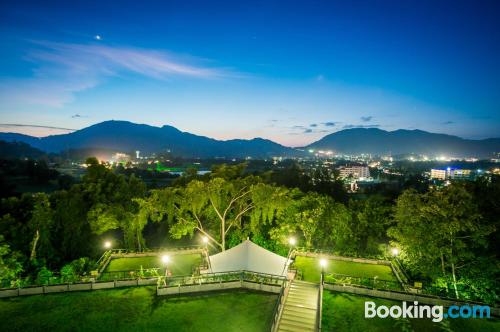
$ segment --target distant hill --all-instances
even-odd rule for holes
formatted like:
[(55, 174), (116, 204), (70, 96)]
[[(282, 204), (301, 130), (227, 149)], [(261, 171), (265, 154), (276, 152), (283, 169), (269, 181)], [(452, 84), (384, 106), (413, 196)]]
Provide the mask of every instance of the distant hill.
[(29, 144), (17, 141), (10, 142), (2, 141), (0, 139), (0, 159), (25, 159), (23, 158), (32, 159), (38, 159), (46, 155), (44, 152), (29, 145)]
[(481, 140), (470, 140), (450, 135), (431, 133), (420, 130), (403, 130), (387, 131), (375, 128), (354, 128), (340, 131), (330, 134), (315, 142), (307, 146), (308, 149), (317, 149), (330, 150), (337, 154), (360, 154), (362, 153), (380, 155), (395, 155), (412, 153), (431, 156), (466, 157), (481, 157), (485, 158), (492, 157), (494, 152), (500, 152), (500, 138), (493, 138)]
[(249, 140), (238, 139), (222, 141), (181, 131), (171, 126), (156, 127), (142, 124), (137, 124), (125, 121), (106, 121), (68, 134), (56, 135), (39, 138), (19, 134), (7, 133), (0, 133), (0, 140), (23, 142), (47, 152), (59, 152), (72, 149), (101, 149), (131, 153), (136, 150), (140, 150), (142, 154), (147, 153), (162, 152), (170, 150), (172, 154), (181, 157), (195, 157), (206, 158), (210, 157), (243, 158), (249, 157), (256, 158), (267, 158), (273, 156), (293, 157), (302, 153), (299, 151), (262, 138), (256, 138)]

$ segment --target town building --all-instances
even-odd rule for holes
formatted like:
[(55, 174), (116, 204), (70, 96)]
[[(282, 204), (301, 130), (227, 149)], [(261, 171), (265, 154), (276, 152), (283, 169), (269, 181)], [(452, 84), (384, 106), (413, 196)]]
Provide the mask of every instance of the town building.
[(348, 178), (350, 175), (354, 178), (369, 178), (370, 174), (369, 167), (364, 165), (353, 165), (351, 166), (340, 166), (337, 170), (339, 171), (341, 179), (342, 178)]
[(436, 169), (431, 169), (431, 179), (442, 180), (450, 180), (469, 179), (471, 176), (471, 170), (466, 169), (462, 169), (447, 167), (448, 168)]

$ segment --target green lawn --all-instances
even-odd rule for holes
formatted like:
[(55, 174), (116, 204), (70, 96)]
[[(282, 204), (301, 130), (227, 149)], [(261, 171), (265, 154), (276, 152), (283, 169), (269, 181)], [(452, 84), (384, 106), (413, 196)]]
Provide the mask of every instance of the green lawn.
[(271, 294), (247, 292), (243, 291), (221, 292), (199, 295), (177, 297), (155, 296), (155, 287), (134, 287), (130, 288), (21, 297), (0, 300), (0, 331), (168, 331), (212, 331), (216, 332), (233, 331), (252, 332), (269, 331), (272, 319), (272, 312), (278, 296)]
[[(148, 256), (146, 257), (122, 258), (112, 259), (106, 268), (104, 272), (128, 271), (139, 270), (141, 266), (145, 269), (154, 268), (159, 268), (164, 274), (164, 266), (161, 260), (161, 256)], [(192, 275), (192, 268), (200, 264), (201, 260), (201, 254), (183, 254), (179, 255), (170, 255), (171, 260), (168, 266), (169, 271), (175, 276), (188, 275)]]
[(396, 304), (401, 305), (401, 302), (373, 298), (326, 291), (323, 294), (323, 302), (322, 325), (323, 331), (349, 332), (366, 331), (374, 332), (397, 331), (422, 331), (429, 332), (452, 331), (458, 332), (465, 331), (482, 331), (486, 332), (491, 331), (500, 331), (500, 322), (491, 320), (481, 319), (446, 319), (439, 323), (432, 322), (430, 319), (411, 319), (405, 323), (411, 326), (412, 330), (405, 330), (402, 325), (404, 325), (404, 321), (388, 318), (384, 319), (380, 318), (374, 318), (370, 319), (364, 318), (364, 305), (365, 301), (373, 301), (380, 305), (392, 306)]
[[(389, 266), (381, 265), (334, 260), (328, 260), (328, 263), (325, 269), (325, 273), (332, 273), (343, 274), (358, 277), (372, 278), (376, 277), (380, 280), (398, 281), (395, 276), (394, 276), (390, 267)], [(319, 282), (320, 278), (321, 268), (319, 264), (319, 258), (297, 256), (295, 260), (295, 266), (302, 271), (304, 280), (314, 282)]]

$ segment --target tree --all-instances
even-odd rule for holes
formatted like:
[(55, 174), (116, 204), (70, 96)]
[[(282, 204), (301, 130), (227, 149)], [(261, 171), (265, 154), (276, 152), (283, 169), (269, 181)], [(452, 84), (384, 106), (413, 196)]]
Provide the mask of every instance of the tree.
[(281, 213), (279, 213), (272, 228), (269, 231), (269, 235), (274, 241), (281, 242), (286, 241), (289, 236), (296, 234), (303, 238), (303, 245), (307, 247), (333, 248), (337, 251), (342, 253), (351, 252), (353, 247), (353, 237), (351, 221), (351, 215), (348, 210), (343, 204), (335, 202), (332, 198), (312, 192), (305, 194), (297, 190), (290, 192), (287, 198), (288, 204), (284, 206)]
[(16, 252), (12, 252), (10, 247), (4, 240), (4, 236), (0, 234), (0, 281), (5, 280), (9, 280), (12, 287), (12, 284), (23, 270), (22, 264), (19, 260), (20, 254)]
[(87, 216), (89, 211), (92, 207), (92, 203), (82, 185), (73, 185), (67, 192), (66, 190), (56, 192), (51, 195), (51, 204), (54, 210), (53, 217), (54, 222), (53, 233), (53, 237), (58, 239), (54, 246), (59, 254), (60, 261), (68, 261), (85, 256), (90, 256), (95, 250), (95, 236), (92, 232)]
[(143, 217), (138, 205), (140, 201), (134, 200), (145, 196), (146, 187), (143, 182), (133, 175), (127, 177), (115, 174), (103, 164), (99, 164), (95, 158), (89, 158), (87, 161), (87, 173), (84, 177), (82, 185), (87, 196), (91, 202), (91, 207), (88, 213), (88, 217), (91, 228), (94, 233), (98, 235), (114, 229), (120, 229), (123, 233), (125, 245), (129, 248), (136, 248), (140, 250), (144, 247), (144, 240), (142, 236), (142, 231), (147, 221)]
[(34, 194), (34, 204), (31, 218), (29, 224), (33, 234), (33, 238), (31, 244), (30, 261), (33, 261), (36, 257), (38, 247), (43, 258), (48, 258), (52, 256), (53, 252), (53, 248), (51, 242), (51, 227), (53, 223), (53, 212), (47, 195), (43, 193)]
[(487, 236), (495, 230), (488, 225), (484, 224), (470, 193), (466, 191), (463, 185), (453, 184), (441, 190), (434, 190), (424, 194), (419, 194), (413, 190), (406, 191), (398, 198), (395, 213), (396, 225), (389, 230), (389, 235), (398, 241), (406, 260), (414, 270), (435, 276), (436, 266), (440, 266), (441, 273), (445, 277), (450, 274), (456, 297), (459, 297), (457, 286), (458, 280), (458, 272), (462, 269), (471, 266), (475, 260), (475, 249), (486, 245)]
[(386, 240), (386, 232), (392, 220), (391, 207), (382, 196), (374, 195), (362, 200), (352, 200), (349, 205), (349, 207), (352, 212), (352, 229), (357, 247), (357, 251), (360, 253), (378, 253), (378, 245)]
[(263, 183), (261, 179), (251, 175), (243, 177), (245, 163), (234, 166), (220, 165), (216, 166), (208, 181), (202, 181), (193, 179), (183, 187), (174, 187), (153, 191), (148, 199), (151, 203), (145, 204), (145, 209), (149, 210), (148, 214), (153, 221), (163, 220), (164, 216), (168, 216), (167, 222), (172, 223), (170, 230), (171, 237), (178, 238), (188, 235), (192, 236), (195, 231), (206, 236), (223, 251), (227, 248), (227, 241), (231, 235), (232, 243), (251, 233), (256, 235), (263, 234), (263, 226), (271, 224), (276, 216), (280, 214), (287, 205), (287, 189), (273, 186)]
[(241, 227), (241, 219), (255, 207), (251, 199), (252, 185), (248, 179), (229, 181), (222, 178), (214, 178), (207, 182), (203, 182), (196, 180), (191, 181), (185, 188), (179, 188), (171, 189), (171, 192), (166, 194), (173, 198), (174, 203), (173, 208), (177, 221), (171, 229), (171, 233), (174, 238), (179, 238), (188, 234), (193, 234), (194, 230), (198, 231), (208, 238), (220, 247), (223, 252), (226, 248), (226, 238), (229, 231), (233, 228)]

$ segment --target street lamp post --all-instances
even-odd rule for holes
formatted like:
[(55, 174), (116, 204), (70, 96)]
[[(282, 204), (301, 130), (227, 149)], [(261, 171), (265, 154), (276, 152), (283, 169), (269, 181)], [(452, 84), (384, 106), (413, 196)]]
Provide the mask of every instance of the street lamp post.
[(290, 247), (289, 248), (288, 255), (287, 253), (287, 258), (284, 265), (283, 270), (281, 275), (283, 275), (286, 269), (287, 264), (289, 261), (293, 247), (295, 246), (297, 242), (295, 238), (294, 237), (290, 237), (288, 241)]
[(105, 241), (104, 244), (104, 248), (108, 250), (109, 249), (113, 246), (112, 245), (111, 241)]
[(205, 245), (205, 251), (207, 258), (208, 265), (211, 272), (213, 272), (212, 269), (211, 265), (210, 258), (208, 251), (208, 247), (209, 239), (207, 236), (203, 236), (202, 239), (202, 241)]
[(320, 259), (320, 263), (319, 261), (321, 268), (321, 284), (325, 283), (324, 282), (324, 274), (325, 268), (327, 265), (327, 260), (325, 259)]
[(395, 247), (391, 249), (391, 253), (395, 260), (398, 264), (401, 264), (398, 258), (399, 254), (400, 254), (400, 250), (396, 247)]
[(170, 261), (170, 257), (167, 255), (163, 255), (162, 257), (162, 261), (165, 266), (165, 277), (164, 284), (166, 287), (167, 282), (168, 272), (168, 265)]

